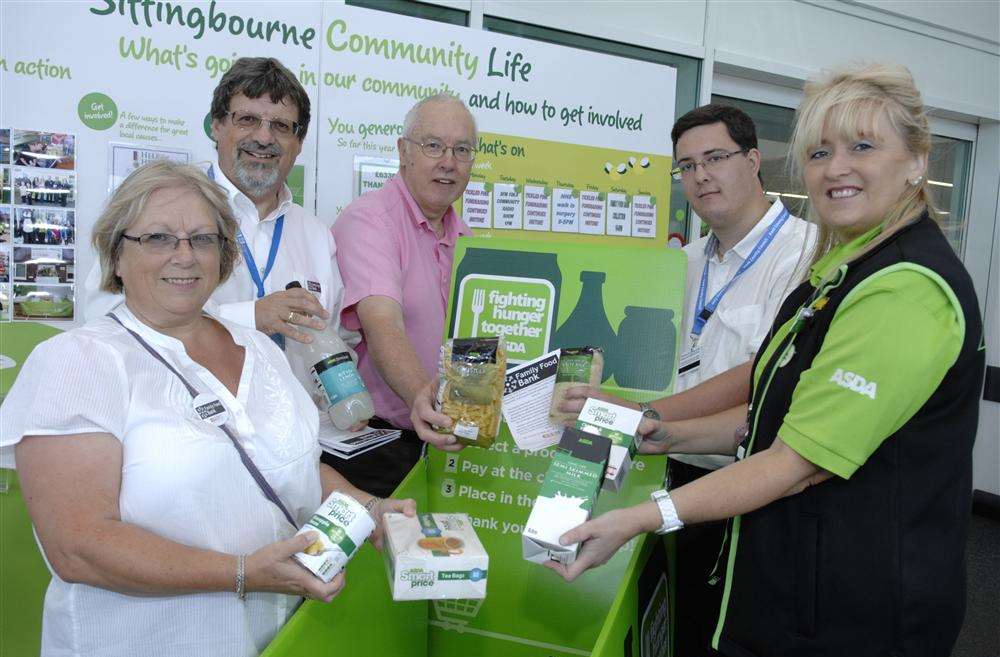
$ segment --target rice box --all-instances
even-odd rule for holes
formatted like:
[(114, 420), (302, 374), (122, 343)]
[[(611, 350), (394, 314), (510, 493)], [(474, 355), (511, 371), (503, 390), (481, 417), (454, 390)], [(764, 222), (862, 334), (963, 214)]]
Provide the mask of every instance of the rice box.
[(398, 512), (384, 515), (385, 553), (393, 599), (399, 601), (437, 599), (482, 599), (486, 597), (487, 578), (489, 557), (477, 536), (468, 516), (460, 513), (421, 513), (414, 517), (408, 517)]

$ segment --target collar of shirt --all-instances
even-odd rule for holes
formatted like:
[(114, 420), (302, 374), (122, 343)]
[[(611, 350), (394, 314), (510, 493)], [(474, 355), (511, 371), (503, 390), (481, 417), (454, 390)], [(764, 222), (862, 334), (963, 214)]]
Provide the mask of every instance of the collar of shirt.
[(238, 212), (241, 220), (246, 217), (253, 217), (258, 222), (274, 221), (279, 216), (286, 213), (288, 206), (292, 204), (292, 195), (289, 187), (283, 182), (279, 196), (279, 205), (267, 217), (260, 219), (257, 209), (252, 199), (238, 189), (226, 175), (221, 168), (216, 157), (210, 164), (214, 173), (214, 181), (225, 189), (229, 199), (231, 208)]
[[(161, 348), (188, 358), (185, 346), (181, 341), (158, 331), (139, 320), (124, 301), (111, 311), (121, 320), (126, 327), (136, 332), (151, 345)], [(231, 330), (220, 319), (214, 318), (224, 326), (238, 345), (246, 346), (245, 341)], [(205, 316), (212, 317), (206, 310), (201, 311)]]
[(822, 279), (830, 275), (832, 271), (879, 235), (885, 226), (883, 222), (847, 243), (836, 245), (813, 265), (810, 269), (810, 282), (815, 288), (819, 285)]
[[(385, 184), (395, 191), (401, 197), (409, 215), (415, 226), (422, 227), (427, 230), (433, 232), (430, 224), (410, 192), (400, 174), (397, 174)], [(443, 218), (444, 236), (439, 240), (448, 245), (453, 245), (457, 237), (472, 235), (471, 231), (451, 205), (450, 205)]]
[(706, 244), (705, 251), (706, 259), (712, 262), (726, 262), (734, 254), (744, 261), (748, 257), (759, 240), (767, 230), (771, 223), (785, 209), (780, 200), (775, 200), (767, 212), (753, 227), (744, 238), (723, 254), (721, 259), (715, 259), (718, 241), (713, 232)]

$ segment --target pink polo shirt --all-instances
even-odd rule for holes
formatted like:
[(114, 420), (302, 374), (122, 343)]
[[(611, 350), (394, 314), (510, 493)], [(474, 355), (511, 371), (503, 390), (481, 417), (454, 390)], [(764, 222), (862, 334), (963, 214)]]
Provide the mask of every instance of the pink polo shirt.
[[(395, 299), (402, 308), (405, 330), (418, 357), (429, 377), (436, 376), (439, 351), (443, 336), (456, 238), (473, 233), (453, 209), (449, 208), (443, 219), (444, 237), (438, 238), (400, 176), (396, 175), (379, 190), (368, 192), (348, 205), (339, 216), (332, 229), (338, 248), (338, 262), (344, 285), (344, 298), (341, 314), (342, 326), (354, 330), (362, 329), (356, 311), (357, 303), (367, 297), (377, 295)], [(372, 396), (376, 415), (401, 428), (412, 428), (407, 405), (391, 389), (378, 372), (368, 352), (366, 339), (362, 330), (362, 341), (357, 348), (359, 371)]]

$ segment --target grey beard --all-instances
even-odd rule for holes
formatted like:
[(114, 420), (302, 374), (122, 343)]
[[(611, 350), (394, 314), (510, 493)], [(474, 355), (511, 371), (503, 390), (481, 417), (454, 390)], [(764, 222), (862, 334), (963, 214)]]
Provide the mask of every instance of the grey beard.
[(234, 173), (242, 191), (252, 198), (260, 198), (274, 192), (276, 186), (280, 183), (278, 167), (252, 165), (248, 166), (237, 156), (234, 166)]

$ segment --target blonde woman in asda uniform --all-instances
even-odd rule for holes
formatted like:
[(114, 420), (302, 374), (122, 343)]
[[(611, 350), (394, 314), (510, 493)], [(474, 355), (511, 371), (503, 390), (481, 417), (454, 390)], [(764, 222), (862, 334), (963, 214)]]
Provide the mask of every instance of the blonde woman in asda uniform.
[(806, 85), (792, 148), (822, 232), (809, 280), (793, 291), (778, 313), (773, 334), (754, 363), (751, 404), (698, 420), (647, 424), (646, 452), (736, 453), (737, 462), (669, 493), (656, 491), (651, 502), (603, 515), (565, 534), (564, 543), (585, 541), (574, 565), (549, 564), (568, 580), (608, 560), (626, 540), (645, 531), (669, 532), (690, 524), (732, 517), (719, 571), (724, 577), (723, 602), (711, 645), (730, 656), (948, 656), (964, 616), (964, 547), (971, 502), (971, 464), (984, 366), (982, 325), (971, 280), (936, 224), (925, 177), (931, 140), (921, 98), (906, 68), (874, 65), (833, 74)]

